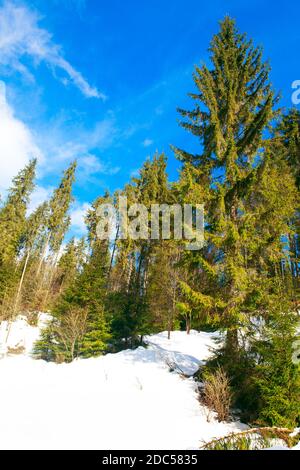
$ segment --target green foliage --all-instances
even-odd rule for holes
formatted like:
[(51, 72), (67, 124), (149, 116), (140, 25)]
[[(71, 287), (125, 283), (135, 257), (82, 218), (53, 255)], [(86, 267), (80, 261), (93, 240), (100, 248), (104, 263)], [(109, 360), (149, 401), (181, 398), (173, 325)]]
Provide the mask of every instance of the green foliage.
[(0, 263), (12, 260), (18, 253), (21, 247), (22, 237), (26, 228), (26, 212), (29, 201), (30, 195), (34, 188), (34, 181), (36, 164), (36, 160), (32, 160), (13, 180), (12, 185), (9, 191), (7, 199), (0, 210), (0, 224), (1, 228), (0, 243)]
[(55, 189), (52, 197), (49, 202), (50, 212), (48, 223), (48, 227), (50, 235), (50, 246), (55, 254), (59, 251), (61, 244), (70, 224), (70, 219), (68, 213), (69, 208), (72, 201), (72, 186), (74, 182), (77, 163), (74, 161), (64, 173), (59, 186)]
[(298, 365), (294, 364), (292, 360), (293, 352), (293, 346), (296, 336), (296, 327), (299, 320), (295, 314), (289, 314), (286, 310), (273, 313), (269, 317), (262, 329), (261, 335), (259, 339), (253, 342), (251, 352), (256, 354), (258, 357), (252, 380), (254, 385), (257, 389), (257, 421), (264, 424), (272, 426), (294, 427), (300, 423), (300, 369)]
[(297, 443), (299, 437), (291, 437), (292, 430), (283, 428), (273, 427), (267, 427), (263, 428), (254, 428), (238, 433), (232, 433), (227, 436), (217, 439), (215, 439), (205, 444), (200, 448), (203, 450), (236, 450), (240, 451), (249, 450), (260, 450), (270, 448), (275, 439), (275, 442), (281, 441), (289, 447), (291, 447)]
[[(179, 180), (171, 184), (166, 173), (167, 160), (164, 154), (158, 154), (144, 163), (138, 175), (121, 190), (97, 198), (87, 212), (88, 238), (78, 243), (71, 239), (59, 259), (60, 250), (70, 224), (69, 212), (76, 166), (76, 161), (67, 169), (49, 201), (27, 216), (29, 198), (34, 186), (35, 161), (30, 162), (14, 179), (6, 200), (0, 209), (0, 297), (2, 318), (7, 318), (19, 309), (36, 310), (50, 305), (54, 319), (43, 332), (35, 348), (35, 354), (44, 360), (71, 361), (76, 357), (89, 357), (125, 347), (135, 347), (143, 342), (144, 335), (161, 330), (170, 330), (184, 325), (188, 333), (192, 327), (220, 328), (225, 334), (225, 342), (203, 371), (214, 377), (220, 366), (230, 381), (234, 403), (241, 410), (244, 419), (266, 425), (291, 426), (299, 425), (299, 367), (292, 363), (292, 347), (295, 336), (296, 313), (300, 297), (300, 219), (299, 215), (300, 151), (299, 111), (292, 110), (283, 115), (275, 109), (276, 100), (269, 79), (270, 66), (262, 59), (262, 50), (237, 29), (233, 20), (227, 16), (210, 43), (210, 65), (196, 66), (193, 76), (195, 89), (190, 95), (193, 101), (192, 110), (179, 109), (183, 128), (197, 138), (200, 150), (196, 154), (174, 147), (176, 156), (182, 163)], [(205, 204), (205, 246), (199, 251), (184, 250), (185, 243), (178, 240), (122, 239), (118, 219), (114, 237), (103, 241), (97, 238), (98, 210), (99, 204), (116, 204), (120, 195), (127, 197), (128, 205), (144, 204), (149, 212), (153, 204)], [(247, 434), (237, 440), (220, 442), (216, 446), (248, 448), (254, 444)], [(175, 223), (173, 218), (169, 229), (174, 235)]]
[(130, 347), (133, 348), (142, 343), (143, 336), (151, 333), (151, 327), (149, 321), (149, 308), (144, 298), (142, 297), (137, 297), (135, 292), (133, 291), (126, 294), (120, 293), (112, 295), (110, 304), (111, 306), (112, 319), (111, 323), (112, 339), (113, 348), (117, 350)]
[(26, 213), (29, 201), (30, 195), (34, 188), (34, 183), (36, 160), (32, 160), (13, 180), (11, 188), (9, 190), (7, 198), (0, 210), (0, 299), (2, 306), (2, 315), (6, 317), (11, 314), (12, 302), (18, 278), (17, 265), (17, 258), (22, 248), (27, 227), (26, 220)]
[[(180, 282), (181, 296), (177, 305), (182, 314), (188, 317), (206, 317), (210, 324), (217, 324), (226, 330), (225, 345), (207, 367), (214, 370), (221, 365), (227, 373), (235, 393), (236, 405), (243, 410), (248, 420), (259, 420), (265, 424), (296, 425), (297, 419), (299, 370), (291, 363), (291, 341), (294, 334), (289, 312), (293, 311), (299, 274), (297, 243), (292, 243), (296, 225), (299, 191), (296, 186), (297, 178), (297, 162), (299, 151), (299, 119), (295, 111), (284, 119), (281, 127), (271, 135), (267, 132), (276, 113), (273, 109), (275, 101), (269, 79), (269, 67), (262, 59), (262, 51), (237, 30), (233, 20), (227, 17), (221, 23), (219, 32), (211, 41), (211, 69), (204, 65), (195, 69), (194, 78), (196, 92), (190, 95), (196, 105), (191, 111), (179, 110), (184, 120), (182, 126), (198, 138), (202, 153), (194, 154), (175, 148), (176, 155), (184, 163), (180, 181), (175, 187), (179, 195), (190, 200), (197, 199), (205, 203), (206, 245), (200, 253), (186, 253), (181, 260), (185, 275)], [(263, 332), (250, 333), (248, 325), (262, 318), (266, 326)], [(280, 307), (285, 294), (288, 298), (283, 309)], [(284, 324), (278, 329), (279, 318)], [(290, 258), (291, 247), (295, 255)], [(247, 339), (244, 343), (245, 331)]]

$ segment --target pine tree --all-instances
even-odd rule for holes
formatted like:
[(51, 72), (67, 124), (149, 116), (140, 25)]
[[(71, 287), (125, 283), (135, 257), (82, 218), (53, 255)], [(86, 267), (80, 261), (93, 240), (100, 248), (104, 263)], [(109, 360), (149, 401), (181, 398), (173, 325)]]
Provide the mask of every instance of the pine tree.
[(22, 247), (22, 243), (26, 228), (26, 212), (28, 207), (30, 195), (34, 188), (34, 180), (35, 176), (36, 160), (32, 160), (13, 180), (12, 185), (8, 193), (7, 199), (0, 210), (0, 225), (1, 229), (0, 236), (0, 297), (2, 304), (2, 314), (7, 314), (3, 310), (10, 307), (14, 292), (13, 291), (18, 278), (16, 262)]
[(96, 234), (98, 204), (107, 202), (107, 195), (102, 198), (98, 198), (93, 204), (86, 217), (90, 250), (89, 254), (85, 262), (81, 265), (85, 244), (81, 242), (78, 259), (73, 239), (68, 243), (68, 248), (60, 263), (60, 268), (69, 270), (70, 266), (76, 272), (76, 276), (70, 282), (69, 286), (64, 289), (53, 310), (53, 321), (45, 331), (41, 340), (36, 343), (35, 354), (45, 360), (70, 361), (77, 357), (90, 357), (102, 354), (107, 348), (107, 344), (110, 337), (108, 316), (105, 309), (108, 280), (109, 258), (109, 244), (107, 240), (98, 240)]
[(294, 299), (295, 303), (299, 304), (300, 294), (300, 112), (295, 109), (291, 109), (287, 114), (283, 116), (276, 130), (274, 141), (276, 141), (277, 145), (282, 145), (285, 153), (285, 158), (288, 163), (293, 174), (294, 174), (299, 194), (298, 201), (298, 208), (290, 223), (292, 229), (294, 233), (289, 236), (291, 272), (291, 279), (292, 277)]
[[(269, 66), (262, 62), (262, 52), (237, 31), (233, 20), (227, 17), (221, 22), (220, 31), (213, 39), (210, 48), (212, 69), (196, 67), (194, 77), (197, 93), (190, 94), (197, 106), (191, 111), (178, 110), (186, 120), (182, 123), (183, 127), (198, 137), (203, 148), (202, 154), (193, 155), (179, 149), (175, 149), (177, 156), (185, 163), (183, 178), (191, 176), (190, 165), (194, 168), (194, 187), (200, 186), (206, 208), (207, 238), (207, 247), (200, 258), (198, 253), (191, 255), (191, 262), (201, 266), (204, 282), (204, 292), (197, 292), (197, 303), (205, 309), (209, 309), (217, 315), (221, 314), (228, 328), (227, 341), (229, 347), (236, 348), (239, 315), (248, 287), (247, 269), (244, 262), (242, 232), (245, 223), (244, 210), (245, 199), (254, 189), (254, 181), (263, 165), (261, 150), (266, 147), (263, 137), (263, 133), (273, 116), (274, 97), (268, 80)], [(215, 285), (215, 296), (210, 295), (212, 281)]]
[(291, 429), (298, 425), (300, 421), (300, 411), (299, 407), (300, 397), (300, 370), (299, 366), (293, 363), (293, 345), (295, 341), (298, 319), (294, 312), (289, 312), (290, 304), (284, 300), (284, 293), (281, 293), (281, 303), (278, 309), (278, 303), (274, 312), (270, 312), (269, 319), (261, 326), (259, 339), (252, 339), (252, 344), (251, 353), (256, 356), (258, 363), (248, 377), (248, 383), (250, 390), (255, 391), (255, 395), (252, 398), (255, 406), (253, 420), (257, 421), (265, 425), (286, 427)]
[(30, 263), (30, 258), (33, 256), (36, 249), (39, 244), (40, 238), (45, 228), (46, 220), (48, 209), (48, 204), (45, 202), (38, 207), (28, 218), (26, 221), (26, 227), (23, 239), (24, 253), (23, 258), (21, 263), (20, 263), (22, 267), (21, 271), (21, 275), (15, 300), (14, 305), (14, 313), (17, 313), (21, 296), (23, 283), (28, 267)]
[(174, 240), (163, 240), (154, 248), (149, 268), (146, 297), (151, 313), (151, 326), (153, 331), (168, 331), (168, 339), (171, 335), (171, 331), (175, 330), (179, 325), (177, 301), (179, 287), (178, 280), (178, 268), (177, 264), (180, 256), (180, 249)]
[(296, 179), (296, 183), (298, 188), (300, 188), (300, 111), (294, 108), (293, 108), (285, 115), (284, 115), (278, 127), (279, 134), (282, 141), (287, 151), (287, 159), (291, 167)]
[(41, 307), (43, 307), (47, 304), (55, 274), (58, 259), (63, 240), (70, 225), (70, 217), (68, 213), (71, 203), (73, 199), (72, 194), (72, 188), (75, 178), (75, 172), (77, 164), (74, 161), (64, 173), (58, 188), (54, 190), (54, 192), (49, 202), (49, 215), (47, 223), (47, 235), (45, 240), (44, 247), (36, 273), (36, 277), (40, 278), (41, 270), (47, 253), (50, 249), (51, 259), (50, 265), (45, 267), (46, 268), (43, 275), (40, 280), (37, 292), (37, 297), (38, 297), (45, 284), (47, 286), (43, 297), (43, 301)]
[[(169, 320), (174, 313), (173, 306), (163, 315), (161, 310), (163, 301), (161, 297), (160, 307), (153, 311), (154, 299), (155, 286), (165, 267), (159, 257), (163, 251), (159, 249), (160, 241), (150, 239), (151, 225), (149, 219), (145, 226), (148, 230), (148, 238), (133, 240), (119, 240), (116, 249), (115, 262), (111, 271), (111, 284), (113, 288), (113, 293), (109, 295), (110, 305), (112, 313), (112, 334), (116, 347), (134, 347), (142, 341), (144, 335), (148, 334), (157, 322), (160, 315), (160, 324), (170, 328), (172, 321), (162, 320), (162, 316), (169, 316)], [(166, 171), (166, 158), (164, 154), (157, 155), (151, 160), (147, 160), (142, 167), (138, 177), (132, 179), (131, 183), (126, 186), (122, 194), (126, 196), (128, 201), (128, 207), (135, 203), (143, 204), (150, 214), (152, 204), (165, 204), (170, 202), (171, 194), (168, 183)], [(172, 279), (168, 279), (171, 284)]]
[[(289, 257), (286, 241), (292, 233), (290, 222), (296, 211), (298, 196), (293, 176), (284, 151), (267, 131), (275, 114), (273, 110), (275, 99), (268, 79), (269, 66), (262, 62), (262, 52), (237, 31), (233, 20), (226, 18), (221, 24), (220, 31), (213, 39), (210, 47), (212, 68), (196, 68), (193, 78), (198, 92), (191, 94), (196, 106), (192, 111), (179, 110), (184, 119), (183, 127), (199, 138), (202, 152), (195, 155), (175, 148), (177, 156), (184, 164), (178, 187), (184, 191), (188, 188), (205, 203), (206, 237), (206, 246), (199, 252), (186, 253), (182, 258), (183, 265), (189, 267), (187, 278), (181, 281), (181, 294), (183, 301), (179, 305), (190, 316), (206, 316), (210, 321), (226, 329), (225, 347), (217, 354), (217, 360), (211, 364), (223, 365), (229, 375), (238, 400), (242, 400), (243, 391), (250, 370), (254, 369), (254, 375), (258, 372), (257, 365), (248, 349), (241, 342), (241, 333), (249, 332), (250, 324), (260, 324), (261, 320), (271, 325), (271, 317), (276, 314), (281, 318), (283, 314), (279, 306), (287, 285)], [(269, 351), (276, 351), (277, 343), (275, 329)], [(266, 366), (271, 356), (263, 352), (261, 360)], [(293, 311), (293, 305), (289, 296), (285, 312)], [(288, 392), (281, 375), (282, 395)], [(296, 385), (296, 373), (288, 386)], [(249, 407), (249, 398), (243, 404), (244, 408)], [(291, 325), (287, 325), (287, 329), (292, 338)]]
[(67, 244), (63, 254), (60, 258), (57, 266), (58, 270), (56, 282), (57, 282), (60, 293), (69, 286), (74, 280), (81, 269), (83, 264), (83, 259), (82, 259), (84, 247), (81, 240), (81, 242), (77, 244), (73, 236)]
[(75, 178), (75, 174), (77, 163), (75, 160), (64, 173), (59, 186), (54, 192), (53, 196), (50, 200), (49, 204), (50, 208), (49, 226), (50, 240), (50, 249), (56, 254), (59, 252), (64, 236), (70, 224), (68, 213), (69, 208), (73, 199), (72, 194), (72, 188)]
[(107, 343), (110, 337), (108, 316), (105, 309), (107, 292), (109, 261), (109, 257), (108, 244), (104, 241), (98, 239), (93, 245), (90, 258), (85, 266), (83, 271), (79, 278), (78, 291), (78, 297), (77, 301), (79, 305), (87, 309), (87, 323), (85, 335), (84, 334), (79, 354), (83, 357), (89, 357), (101, 354), (107, 349)]
[(9, 191), (7, 199), (0, 212), (1, 233), (0, 244), (0, 251), (1, 261), (4, 262), (11, 259), (18, 254), (22, 235), (23, 235), (26, 223), (26, 212), (29, 201), (30, 195), (34, 188), (34, 180), (35, 176), (36, 160), (32, 160), (24, 169), (20, 171), (18, 175), (13, 179), (12, 186)]

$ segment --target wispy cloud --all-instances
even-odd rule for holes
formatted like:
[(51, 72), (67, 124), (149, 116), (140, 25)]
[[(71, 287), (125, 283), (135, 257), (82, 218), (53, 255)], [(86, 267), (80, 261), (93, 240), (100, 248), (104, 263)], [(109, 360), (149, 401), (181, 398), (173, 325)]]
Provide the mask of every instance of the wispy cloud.
[(77, 176), (77, 182), (82, 185), (92, 182), (100, 175), (115, 175), (120, 169), (117, 165), (112, 165), (107, 157), (102, 158), (102, 154), (113, 144), (119, 132), (116, 127), (114, 119), (110, 117), (105, 118), (95, 124), (92, 128), (88, 129), (77, 124), (64, 124), (63, 118), (51, 123), (51, 133), (45, 128), (40, 128), (38, 135), (38, 143), (47, 157), (44, 163), (40, 167), (40, 176), (44, 177), (66, 167), (71, 161), (76, 159), (78, 163)]
[(87, 203), (85, 202), (81, 203), (77, 202), (78, 203), (75, 203), (71, 211), (71, 226), (73, 233), (79, 234), (80, 235), (84, 234), (86, 231), (86, 226), (84, 220), (88, 210), (91, 206)]
[(0, 157), (0, 190), (3, 192), (10, 184), (12, 178), (20, 169), (26, 165), (31, 158), (37, 158), (39, 163), (43, 163), (44, 159), (43, 153), (38, 146), (32, 133), (28, 127), (23, 122), (16, 118), (13, 110), (7, 102), (4, 83), (0, 81)]
[(101, 162), (94, 154), (89, 154), (82, 157), (79, 162), (79, 168), (81, 179), (81, 181), (88, 181), (93, 174), (114, 175), (120, 171), (120, 167), (116, 166), (111, 166), (110, 164)]
[(130, 175), (131, 178), (136, 178), (138, 177), (140, 173), (140, 169), (139, 168), (131, 170)]
[(30, 203), (28, 209), (28, 214), (30, 214), (40, 205), (44, 202), (50, 199), (51, 196), (54, 188), (50, 187), (48, 187), (36, 186), (36, 187), (33, 192), (30, 199)]
[(64, 83), (71, 82), (81, 91), (83, 95), (89, 98), (97, 98), (105, 100), (106, 96), (95, 87), (91, 86), (79, 71), (64, 58), (62, 47), (54, 42), (50, 33), (39, 26), (40, 16), (35, 12), (24, 6), (19, 6), (7, 0), (0, 9), (0, 67), (13, 69), (24, 75), (29, 79), (33, 80), (33, 74), (26, 63), (26, 59), (30, 57), (34, 66), (44, 62), (53, 71), (58, 70), (62, 71), (64, 75), (60, 80)]
[[(30, 207), (30, 211), (34, 210), (38, 204), (48, 197), (51, 190), (48, 183), (55, 174), (55, 179), (59, 173), (65, 169), (72, 160), (78, 160), (77, 179), (78, 184), (83, 186), (89, 183), (97, 183), (100, 175), (114, 175), (119, 172), (120, 167), (110, 162), (109, 158), (102, 158), (102, 153), (110, 147), (118, 136), (118, 130), (112, 117), (105, 118), (97, 123), (90, 129), (76, 125), (63, 125), (61, 118), (45, 126), (40, 126), (37, 130), (32, 129), (16, 116), (14, 108), (8, 102), (6, 96), (6, 88), (4, 82), (0, 81), (0, 192), (4, 193), (11, 183), (12, 178), (33, 158), (38, 158), (37, 176), (39, 181), (47, 182), (39, 186), (33, 195)], [(51, 132), (48, 131), (51, 126)]]
[(153, 140), (152, 140), (148, 138), (146, 138), (143, 142), (142, 144), (144, 148), (151, 146), (153, 144)]

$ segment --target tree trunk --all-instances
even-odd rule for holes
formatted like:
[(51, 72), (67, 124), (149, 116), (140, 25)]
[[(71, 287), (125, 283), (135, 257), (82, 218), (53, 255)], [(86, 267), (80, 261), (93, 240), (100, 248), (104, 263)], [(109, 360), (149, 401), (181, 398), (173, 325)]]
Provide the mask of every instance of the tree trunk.
[(119, 232), (119, 224), (117, 227), (116, 236), (114, 242), (113, 248), (110, 261), (109, 273), (108, 274), (108, 279), (110, 279), (111, 272), (113, 264), (116, 248), (117, 240), (118, 242)]
[(27, 267), (30, 255), (30, 250), (28, 250), (26, 257), (25, 263), (23, 269), (17, 292), (14, 306), (13, 311), (13, 315), (15, 315), (18, 307), (19, 302), (22, 289), (23, 282)]
[(239, 349), (238, 336), (238, 330), (239, 329), (236, 328), (232, 329), (228, 329), (227, 331), (225, 343), (225, 348), (227, 357), (235, 358), (237, 355)]
[(58, 259), (59, 253), (58, 251), (54, 257), (54, 260), (51, 268), (50, 275), (50, 276), (46, 293), (42, 306), (42, 311), (45, 306), (47, 302), (52, 285), (55, 271)]
[(189, 336), (190, 333), (191, 327), (191, 320), (190, 316), (187, 316), (186, 319), (186, 332)]
[(49, 234), (48, 234), (44, 249), (41, 257), (40, 262), (38, 266), (38, 268), (36, 272), (36, 277), (38, 277), (40, 273), (42, 266), (44, 260), (48, 249), (51, 235), (50, 231)]

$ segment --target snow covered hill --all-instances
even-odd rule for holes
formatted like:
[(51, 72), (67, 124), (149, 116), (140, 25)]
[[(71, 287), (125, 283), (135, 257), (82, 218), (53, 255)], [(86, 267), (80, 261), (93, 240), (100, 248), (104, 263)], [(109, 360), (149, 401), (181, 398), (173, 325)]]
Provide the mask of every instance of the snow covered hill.
[[(8, 340), (11, 351), (23, 345), (24, 351), (21, 355), (8, 354), (3, 344), (7, 335), (7, 324), (0, 327), (0, 345), (2, 341), (2, 358), (0, 362), (1, 387), (0, 392), (1, 408), (0, 449), (197, 449), (204, 441), (246, 428), (241, 423), (218, 423), (198, 401), (195, 381), (191, 378), (183, 378), (180, 370), (188, 375), (194, 373), (210, 353), (210, 348), (215, 346), (215, 334), (192, 331), (189, 336), (182, 332), (173, 332), (169, 341), (165, 332), (147, 338), (149, 346), (92, 359), (77, 360), (70, 364), (54, 364), (32, 359), (30, 354), (33, 342), (37, 339), (40, 329), (47, 320), (47, 316), (41, 315), (38, 327), (30, 327), (22, 316), (11, 327)], [(176, 371), (170, 373), (170, 367)]]

